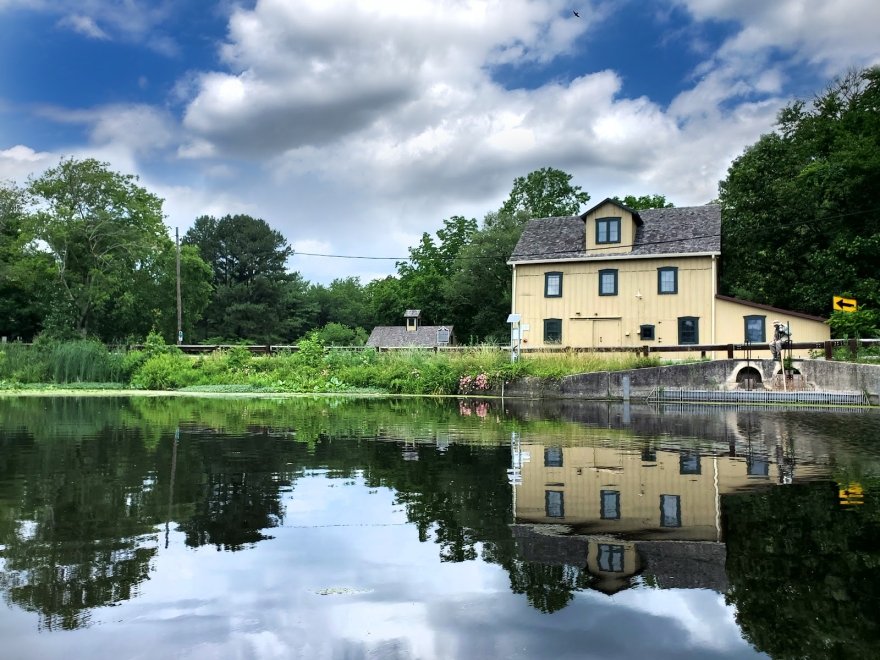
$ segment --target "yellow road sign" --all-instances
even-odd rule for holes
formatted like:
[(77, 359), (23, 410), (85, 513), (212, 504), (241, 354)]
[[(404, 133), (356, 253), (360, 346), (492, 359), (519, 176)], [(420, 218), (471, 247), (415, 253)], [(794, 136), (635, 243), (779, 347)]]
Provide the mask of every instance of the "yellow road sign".
[(838, 311), (855, 312), (857, 308), (857, 301), (854, 299), (850, 299), (837, 296), (833, 296), (833, 310)]
[(839, 485), (839, 500), (841, 504), (850, 506), (855, 505), (860, 505), (864, 504), (864, 490), (860, 483), (854, 482), (852, 483)]

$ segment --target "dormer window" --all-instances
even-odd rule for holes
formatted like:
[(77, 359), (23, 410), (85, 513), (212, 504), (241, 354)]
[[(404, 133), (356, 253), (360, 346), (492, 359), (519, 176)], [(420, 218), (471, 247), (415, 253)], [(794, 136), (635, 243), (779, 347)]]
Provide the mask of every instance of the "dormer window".
[(621, 217), (607, 217), (596, 219), (596, 244), (611, 244), (620, 243), (621, 239)]

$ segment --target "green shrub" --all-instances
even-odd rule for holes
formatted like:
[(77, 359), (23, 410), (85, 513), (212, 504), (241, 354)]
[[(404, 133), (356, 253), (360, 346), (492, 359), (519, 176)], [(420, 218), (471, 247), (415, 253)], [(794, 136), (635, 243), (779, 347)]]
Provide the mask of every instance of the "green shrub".
[(148, 358), (133, 375), (131, 383), (135, 388), (162, 390), (180, 388), (195, 384), (198, 379), (198, 374), (193, 368), (194, 364), (192, 360), (178, 351), (174, 353), (161, 353)]
[(120, 373), (120, 380), (125, 383), (130, 383), (134, 375), (146, 361), (149, 356), (145, 351), (137, 350), (133, 350), (121, 354), (119, 369)]

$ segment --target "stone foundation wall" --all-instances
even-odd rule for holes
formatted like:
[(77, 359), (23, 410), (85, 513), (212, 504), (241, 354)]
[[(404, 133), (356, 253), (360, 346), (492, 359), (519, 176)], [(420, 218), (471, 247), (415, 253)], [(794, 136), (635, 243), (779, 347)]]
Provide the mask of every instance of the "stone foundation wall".
[[(600, 372), (574, 375), (555, 380), (530, 377), (506, 384), (503, 393), (499, 387), (492, 394), (533, 399), (548, 398), (602, 400), (624, 400), (627, 380), (630, 399), (643, 399), (659, 388), (710, 389), (734, 389), (737, 375), (743, 368), (755, 368), (761, 375), (762, 383), (769, 384), (780, 363), (769, 360), (716, 360), (688, 364), (653, 367), (617, 372)], [(871, 365), (815, 360), (795, 360), (793, 364), (813, 389), (824, 391), (851, 392), (865, 392), (873, 405), (880, 405), (880, 365)]]

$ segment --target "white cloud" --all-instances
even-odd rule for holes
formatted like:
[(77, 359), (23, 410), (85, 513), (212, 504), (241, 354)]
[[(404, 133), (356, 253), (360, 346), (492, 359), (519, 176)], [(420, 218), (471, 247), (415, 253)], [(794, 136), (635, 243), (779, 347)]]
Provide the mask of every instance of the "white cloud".
[[(615, 3), (583, 2), (579, 20), (564, 0), (300, 0), (259, 0), (248, 5), (229, 5), (228, 31), (218, 47), (219, 63), (213, 70), (192, 71), (175, 80), (169, 100), (181, 110), (180, 118), (161, 108), (127, 104), (80, 110), (43, 110), (43, 117), (85, 125), (89, 144), (79, 148), (125, 171), (150, 173), (143, 181), (165, 198), (170, 221), (184, 229), (200, 214), (248, 213), (265, 219), (297, 246), (321, 246), (313, 252), (403, 257), (424, 231), (435, 232), (443, 218), (458, 214), (479, 218), (502, 203), (515, 177), (546, 165), (563, 169), (596, 200), (611, 195), (662, 193), (679, 206), (712, 200), (731, 160), (772, 126), (777, 110), (789, 100), (789, 82), (793, 69), (823, 76), (879, 60), (880, 48), (873, 33), (880, 21), (880, 3), (858, 0), (836, 2), (813, 0), (672, 0), (664, 6), (669, 33), (678, 35), (671, 6), (684, 6), (696, 22), (675, 38), (700, 40), (702, 62), (689, 85), (666, 106), (649, 97), (625, 97), (620, 72), (592, 70), (581, 62), (582, 76), (547, 81), (533, 89), (506, 89), (492, 76), (498, 67), (534, 67), (572, 53), (574, 46), (600, 30)], [(35, 5), (60, 16), (87, 16), (113, 39), (126, 38), (160, 49), (171, 3), (60, 1)], [(394, 262), (301, 258), (292, 262), (307, 278), (325, 281), (351, 273), (370, 277)], [(715, 50), (701, 28), (712, 21), (732, 21), (732, 37)], [(0, 165), (19, 171), (28, 160), (0, 160)], [(150, 76), (151, 89), (165, 83)]]
[(733, 60), (771, 51), (783, 51), (799, 62), (808, 62), (822, 67), (826, 75), (834, 75), (851, 66), (862, 67), (879, 62), (877, 43), (877, 26), (880, 22), (880, 4), (873, 0), (778, 0), (771, 2), (763, 0), (679, 0), (698, 21), (735, 21), (742, 28), (722, 46), (717, 55), (720, 60)]
[(0, 182), (9, 181), (23, 184), (29, 175), (40, 173), (45, 169), (57, 163), (58, 155), (47, 152), (38, 152), (24, 145), (16, 145), (4, 150), (0, 150)]
[(279, 0), (260, 0), (252, 10), (240, 8), (231, 16), (228, 39), (220, 53), (230, 72), (205, 72), (197, 80), (197, 92), (187, 108), (184, 121), (188, 129), (230, 151), (252, 155), (272, 154), (285, 149), (331, 144), (394, 118), (401, 134), (424, 124), (426, 116), (434, 117), (461, 93), (470, 98), (488, 82), (485, 66), (508, 61), (544, 61), (568, 49), (589, 23), (571, 20), (562, 10), (563, 2), (501, 1), (439, 3), (435, 0), (413, 0), (377, 3), (367, 0), (348, 1), (338, 0), (293, 4)]
[(162, 27), (173, 15), (175, 4), (173, 0), (125, 0), (118, 2), (109, 2), (105, 0), (0, 0), (0, 10), (18, 8), (58, 16), (58, 27), (68, 29), (91, 39), (114, 40), (141, 43), (163, 54), (176, 56), (178, 48), (174, 40), (162, 32)]
[(112, 104), (90, 109), (73, 109), (45, 106), (38, 109), (37, 113), (58, 123), (79, 124), (87, 126), (90, 143), (98, 147), (111, 146), (128, 150), (133, 154), (144, 155), (169, 147), (175, 140), (178, 128), (176, 120), (164, 110), (149, 105), (139, 104)]
[(67, 15), (59, 21), (59, 26), (68, 28), (84, 36), (95, 39), (105, 40), (109, 39), (109, 35), (100, 28), (92, 17), (86, 16), (81, 14)]

